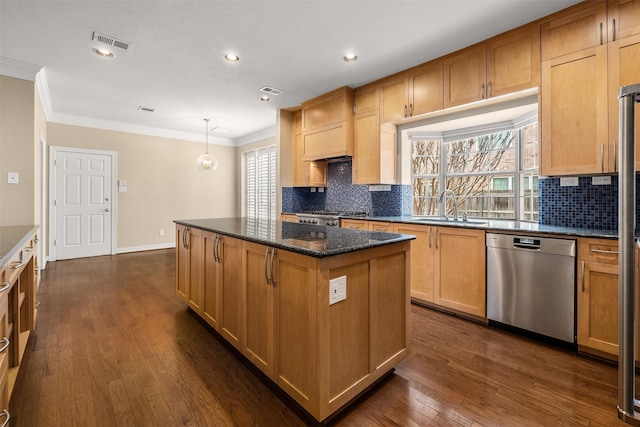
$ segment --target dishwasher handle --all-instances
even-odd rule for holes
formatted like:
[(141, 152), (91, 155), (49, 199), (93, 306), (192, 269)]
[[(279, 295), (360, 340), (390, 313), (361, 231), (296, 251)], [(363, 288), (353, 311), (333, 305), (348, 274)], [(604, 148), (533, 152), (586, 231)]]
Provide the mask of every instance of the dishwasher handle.
[(513, 247), (517, 249), (535, 250), (539, 251), (541, 246), (540, 239), (526, 238), (513, 238)]

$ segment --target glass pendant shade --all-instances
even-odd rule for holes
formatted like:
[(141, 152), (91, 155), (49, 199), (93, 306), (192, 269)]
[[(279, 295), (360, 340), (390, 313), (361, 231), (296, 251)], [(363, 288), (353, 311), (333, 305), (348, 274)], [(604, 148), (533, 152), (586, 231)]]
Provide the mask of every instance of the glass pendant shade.
[(210, 119), (205, 118), (206, 132), (206, 145), (205, 152), (198, 157), (196, 162), (197, 166), (200, 171), (213, 171), (217, 169), (218, 164), (217, 159), (213, 155), (208, 153), (208, 123)]
[(208, 153), (202, 153), (197, 159), (197, 166), (200, 171), (213, 171), (217, 169), (218, 163), (216, 157)]

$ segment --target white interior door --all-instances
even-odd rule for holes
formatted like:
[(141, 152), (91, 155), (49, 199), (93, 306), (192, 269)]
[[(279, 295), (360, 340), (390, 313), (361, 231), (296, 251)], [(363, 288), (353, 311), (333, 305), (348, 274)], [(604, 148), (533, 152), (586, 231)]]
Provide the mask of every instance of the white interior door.
[(57, 260), (114, 254), (113, 224), (114, 207), (113, 194), (113, 166), (115, 153), (109, 153), (87, 150), (63, 149), (59, 147), (52, 147), (52, 176), (54, 184), (51, 191), (52, 203), (52, 217), (54, 228), (53, 244), (54, 256)]

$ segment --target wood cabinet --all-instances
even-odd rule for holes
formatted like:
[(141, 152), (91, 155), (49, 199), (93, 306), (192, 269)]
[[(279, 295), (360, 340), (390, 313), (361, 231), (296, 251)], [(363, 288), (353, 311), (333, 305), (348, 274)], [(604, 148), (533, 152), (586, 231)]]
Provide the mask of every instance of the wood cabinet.
[(286, 222), (292, 222), (296, 223), (298, 222), (298, 218), (297, 215), (293, 214), (286, 214), (282, 213), (281, 216), (281, 221)]
[(294, 112), (292, 132), (293, 154), (293, 187), (326, 187), (327, 183), (327, 163), (323, 162), (307, 161), (303, 160), (304, 150), (304, 141), (302, 133), (302, 111)]
[(344, 228), (363, 230), (368, 230), (368, 221), (355, 219), (342, 218), (341, 220), (340, 218), (340, 225), (343, 229)]
[(380, 123), (395, 122), (407, 118), (443, 109), (443, 65), (441, 61), (433, 61), (386, 78), (378, 83), (380, 90)]
[[(542, 175), (566, 175), (612, 173), (618, 172), (618, 137), (619, 107), (617, 96), (619, 87), (640, 82), (640, 1), (614, 1), (600, 3), (556, 18), (541, 26), (543, 60), (542, 69), (541, 124), (541, 160), (540, 169)], [(636, 159), (636, 165), (640, 167), (640, 153)]]
[(201, 306), (203, 293), (202, 278), (202, 262), (203, 258), (202, 243), (202, 231), (198, 229), (181, 226), (176, 229), (177, 256), (176, 259), (176, 295), (189, 305), (189, 307), (198, 313), (202, 310)]
[(316, 160), (353, 155), (353, 90), (346, 86), (302, 103), (302, 160)]
[(393, 233), (415, 235), (416, 239), (411, 241), (410, 270), (410, 281), (411, 297), (418, 300), (425, 302), (433, 303), (434, 263), (434, 249), (432, 244), (431, 235), (433, 227), (428, 225), (395, 223), (393, 226)]
[(10, 257), (5, 265), (0, 265), (0, 416), (7, 417), (10, 398), (12, 393), (25, 352), (28, 340), (35, 328), (36, 314), (36, 299), (39, 277), (37, 270), (37, 246), (38, 238), (36, 234), (26, 238), (26, 242)]
[(486, 273), (485, 234), (484, 230), (474, 230), (450, 227), (434, 227), (434, 303), (443, 307), (480, 317), (486, 317)]
[(394, 184), (396, 180), (396, 129), (394, 124), (380, 124), (380, 105), (379, 98), (380, 88), (368, 86), (356, 91), (354, 97), (354, 153), (352, 161), (352, 180), (354, 184)]
[(484, 43), (467, 48), (448, 56), (444, 60), (444, 108), (468, 103), (524, 89), (538, 86), (540, 81), (540, 28), (536, 25), (530, 25), (498, 36)]
[(381, 232), (385, 232), (392, 233), (393, 231), (393, 224), (389, 222), (379, 221), (367, 221), (368, 223), (368, 230), (372, 231)]
[[(580, 350), (589, 352), (593, 350), (611, 355), (618, 355), (618, 267), (618, 240), (579, 238), (578, 257), (577, 308), (577, 339)], [(638, 275), (637, 262), (638, 258), (636, 253), (636, 298), (638, 294)], [(638, 311), (636, 302), (636, 316)]]

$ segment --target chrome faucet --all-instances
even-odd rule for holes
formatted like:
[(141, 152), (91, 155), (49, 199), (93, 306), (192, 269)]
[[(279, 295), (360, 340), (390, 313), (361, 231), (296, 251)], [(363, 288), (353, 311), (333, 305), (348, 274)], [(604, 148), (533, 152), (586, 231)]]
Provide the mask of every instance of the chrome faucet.
[(458, 221), (458, 207), (456, 194), (451, 190), (449, 189), (444, 189), (440, 194), (439, 198), (439, 202), (443, 205), (443, 210), (444, 216), (448, 221), (448, 217), (446, 209), (446, 195), (449, 194), (452, 196), (454, 205), (454, 221)]

